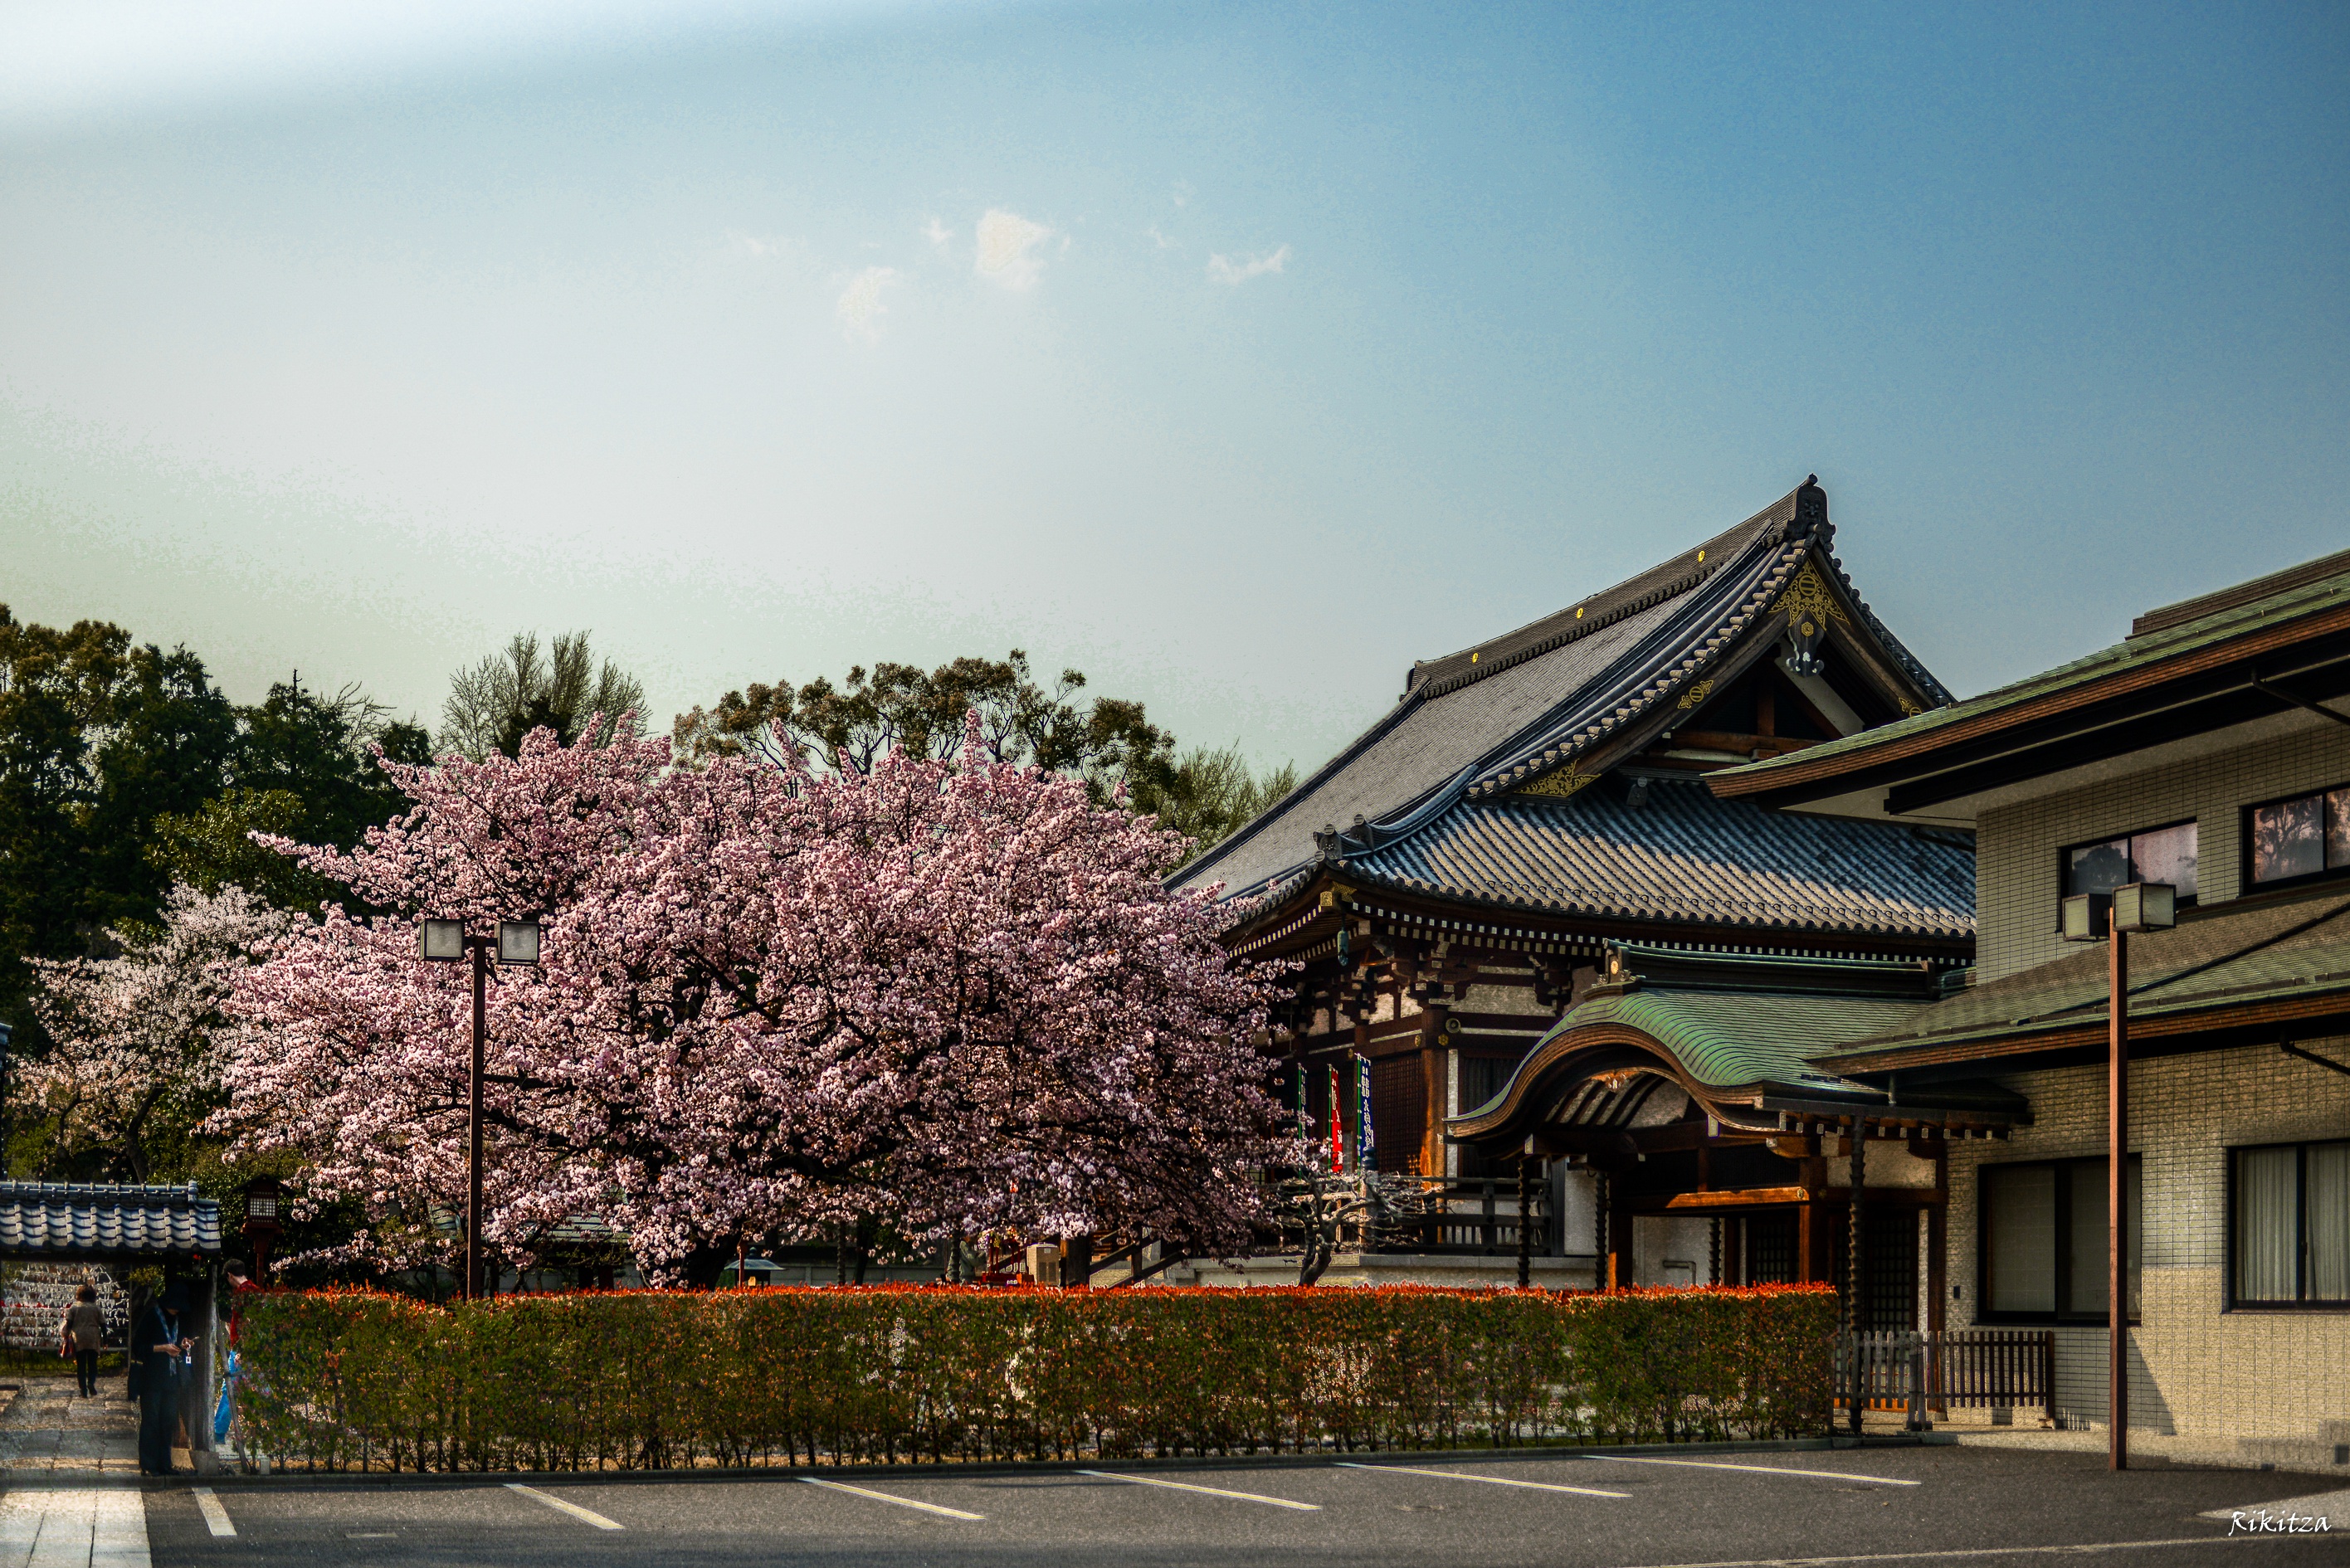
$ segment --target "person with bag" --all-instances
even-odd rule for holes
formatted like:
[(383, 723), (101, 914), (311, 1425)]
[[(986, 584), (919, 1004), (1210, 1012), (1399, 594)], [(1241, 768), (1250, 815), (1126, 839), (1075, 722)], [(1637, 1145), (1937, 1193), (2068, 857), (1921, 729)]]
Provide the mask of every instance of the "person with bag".
[(141, 1417), (139, 1444), (140, 1465), (142, 1474), (172, 1475), (172, 1438), (179, 1414), (179, 1396), (185, 1363), (194, 1341), (183, 1333), (181, 1318), (186, 1304), (186, 1286), (174, 1282), (142, 1317), (134, 1343), (141, 1366)]
[(86, 1281), (77, 1289), (75, 1304), (66, 1313), (62, 1325), (62, 1354), (69, 1354), (76, 1362), (78, 1397), (88, 1398), (97, 1397), (97, 1369), (104, 1334), (104, 1315), (97, 1302), (98, 1293), (93, 1284)]

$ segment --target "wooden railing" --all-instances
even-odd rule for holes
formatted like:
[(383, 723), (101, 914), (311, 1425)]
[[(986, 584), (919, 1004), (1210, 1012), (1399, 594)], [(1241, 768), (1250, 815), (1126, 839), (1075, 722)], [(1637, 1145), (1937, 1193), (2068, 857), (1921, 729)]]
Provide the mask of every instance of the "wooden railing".
[(1534, 1183), (1527, 1215), (1519, 1214), (1515, 1179), (1388, 1177), (1383, 1179), (1400, 1197), (1399, 1211), (1379, 1223), (1369, 1241), (1373, 1251), (1510, 1256), (1518, 1251), (1520, 1224), (1531, 1227), (1530, 1250), (1534, 1255), (1547, 1255), (1549, 1226), (1548, 1183)]
[(1864, 1409), (1903, 1410), (1912, 1429), (1929, 1425), (1929, 1413), (1959, 1407), (2040, 1407), (2050, 1419), (2054, 1417), (2054, 1337), (2053, 1331), (1973, 1329), (1930, 1334), (1905, 1330), (1839, 1334), (1835, 1348), (1835, 1402), (1858, 1431)]

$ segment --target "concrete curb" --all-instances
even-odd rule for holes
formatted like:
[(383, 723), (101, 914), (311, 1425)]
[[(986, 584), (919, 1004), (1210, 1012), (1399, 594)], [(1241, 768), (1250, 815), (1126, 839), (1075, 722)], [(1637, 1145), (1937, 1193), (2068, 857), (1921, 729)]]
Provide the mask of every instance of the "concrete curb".
[[(1319, 1468), (1341, 1459), (1365, 1464), (1534, 1460), (1583, 1455), (1702, 1457), (1707, 1455), (1847, 1451), (1856, 1446), (1850, 1439), (1807, 1438), (1725, 1442), (1606, 1446), (1568, 1444), (1445, 1450), (1332, 1450), (1323, 1453), (1147, 1459), (810, 1466), (654, 1470), (299, 1473), (251, 1476), (232, 1472), (143, 1479), (147, 1490), (171, 1490), (192, 1484), (237, 1489), (442, 1488), (506, 1484), (607, 1485), (731, 1483), (820, 1479), (901, 1480), (1055, 1475), (1105, 1469), (1148, 1472), (1245, 1469), (1276, 1470)], [(1857, 1447), (1871, 1449), (1950, 1445), (1955, 1439), (1942, 1433), (1865, 1438)]]

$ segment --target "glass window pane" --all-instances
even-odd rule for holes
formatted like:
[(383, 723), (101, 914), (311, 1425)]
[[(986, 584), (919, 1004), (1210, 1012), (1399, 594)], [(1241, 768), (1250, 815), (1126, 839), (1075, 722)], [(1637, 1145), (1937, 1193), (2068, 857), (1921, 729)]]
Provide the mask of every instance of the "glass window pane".
[(2350, 1142), (2313, 1146), (2306, 1152), (2305, 1220), (2309, 1250), (2307, 1295), (2312, 1300), (2350, 1301)]
[(2155, 832), (2137, 835), (2129, 841), (2134, 881), (2169, 884), (2177, 889), (2177, 898), (2182, 903), (2196, 896), (2198, 826), (2190, 822)]
[(2109, 892), (2129, 881), (2129, 842), (2126, 838), (2074, 848), (2068, 853), (2065, 895)]
[(2254, 883), (2263, 883), (2322, 871), (2324, 865), (2322, 828), (2321, 796), (2314, 795), (2256, 809), (2251, 813)]
[(2350, 786), (2329, 792), (2325, 798), (2325, 864), (2330, 868), (2350, 867)]
[(1987, 1305), (1993, 1312), (2050, 1314), (2055, 1309), (2054, 1266), (2055, 1170), (2048, 1166), (1987, 1167), (1983, 1171)]
[(2295, 1267), (2298, 1250), (2296, 1205), (2297, 1150), (2291, 1147), (2238, 1152), (2236, 1218), (2236, 1298), (2246, 1301), (2289, 1301), (2296, 1298)]
[(2076, 1162), (2064, 1169), (2069, 1186), (2068, 1311), (2078, 1314), (2103, 1314), (2107, 1305), (2106, 1161)]

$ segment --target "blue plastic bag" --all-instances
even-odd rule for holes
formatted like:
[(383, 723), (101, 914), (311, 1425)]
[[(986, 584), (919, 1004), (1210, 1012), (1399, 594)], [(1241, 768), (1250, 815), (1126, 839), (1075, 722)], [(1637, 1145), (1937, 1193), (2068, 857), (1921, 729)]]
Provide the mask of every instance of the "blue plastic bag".
[(213, 1436), (216, 1443), (225, 1440), (233, 1421), (234, 1410), (233, 1397), (235, 1383), (240, 1374), (240, 1364), (238, 1353), (231, 1351), (213, 1418)]

